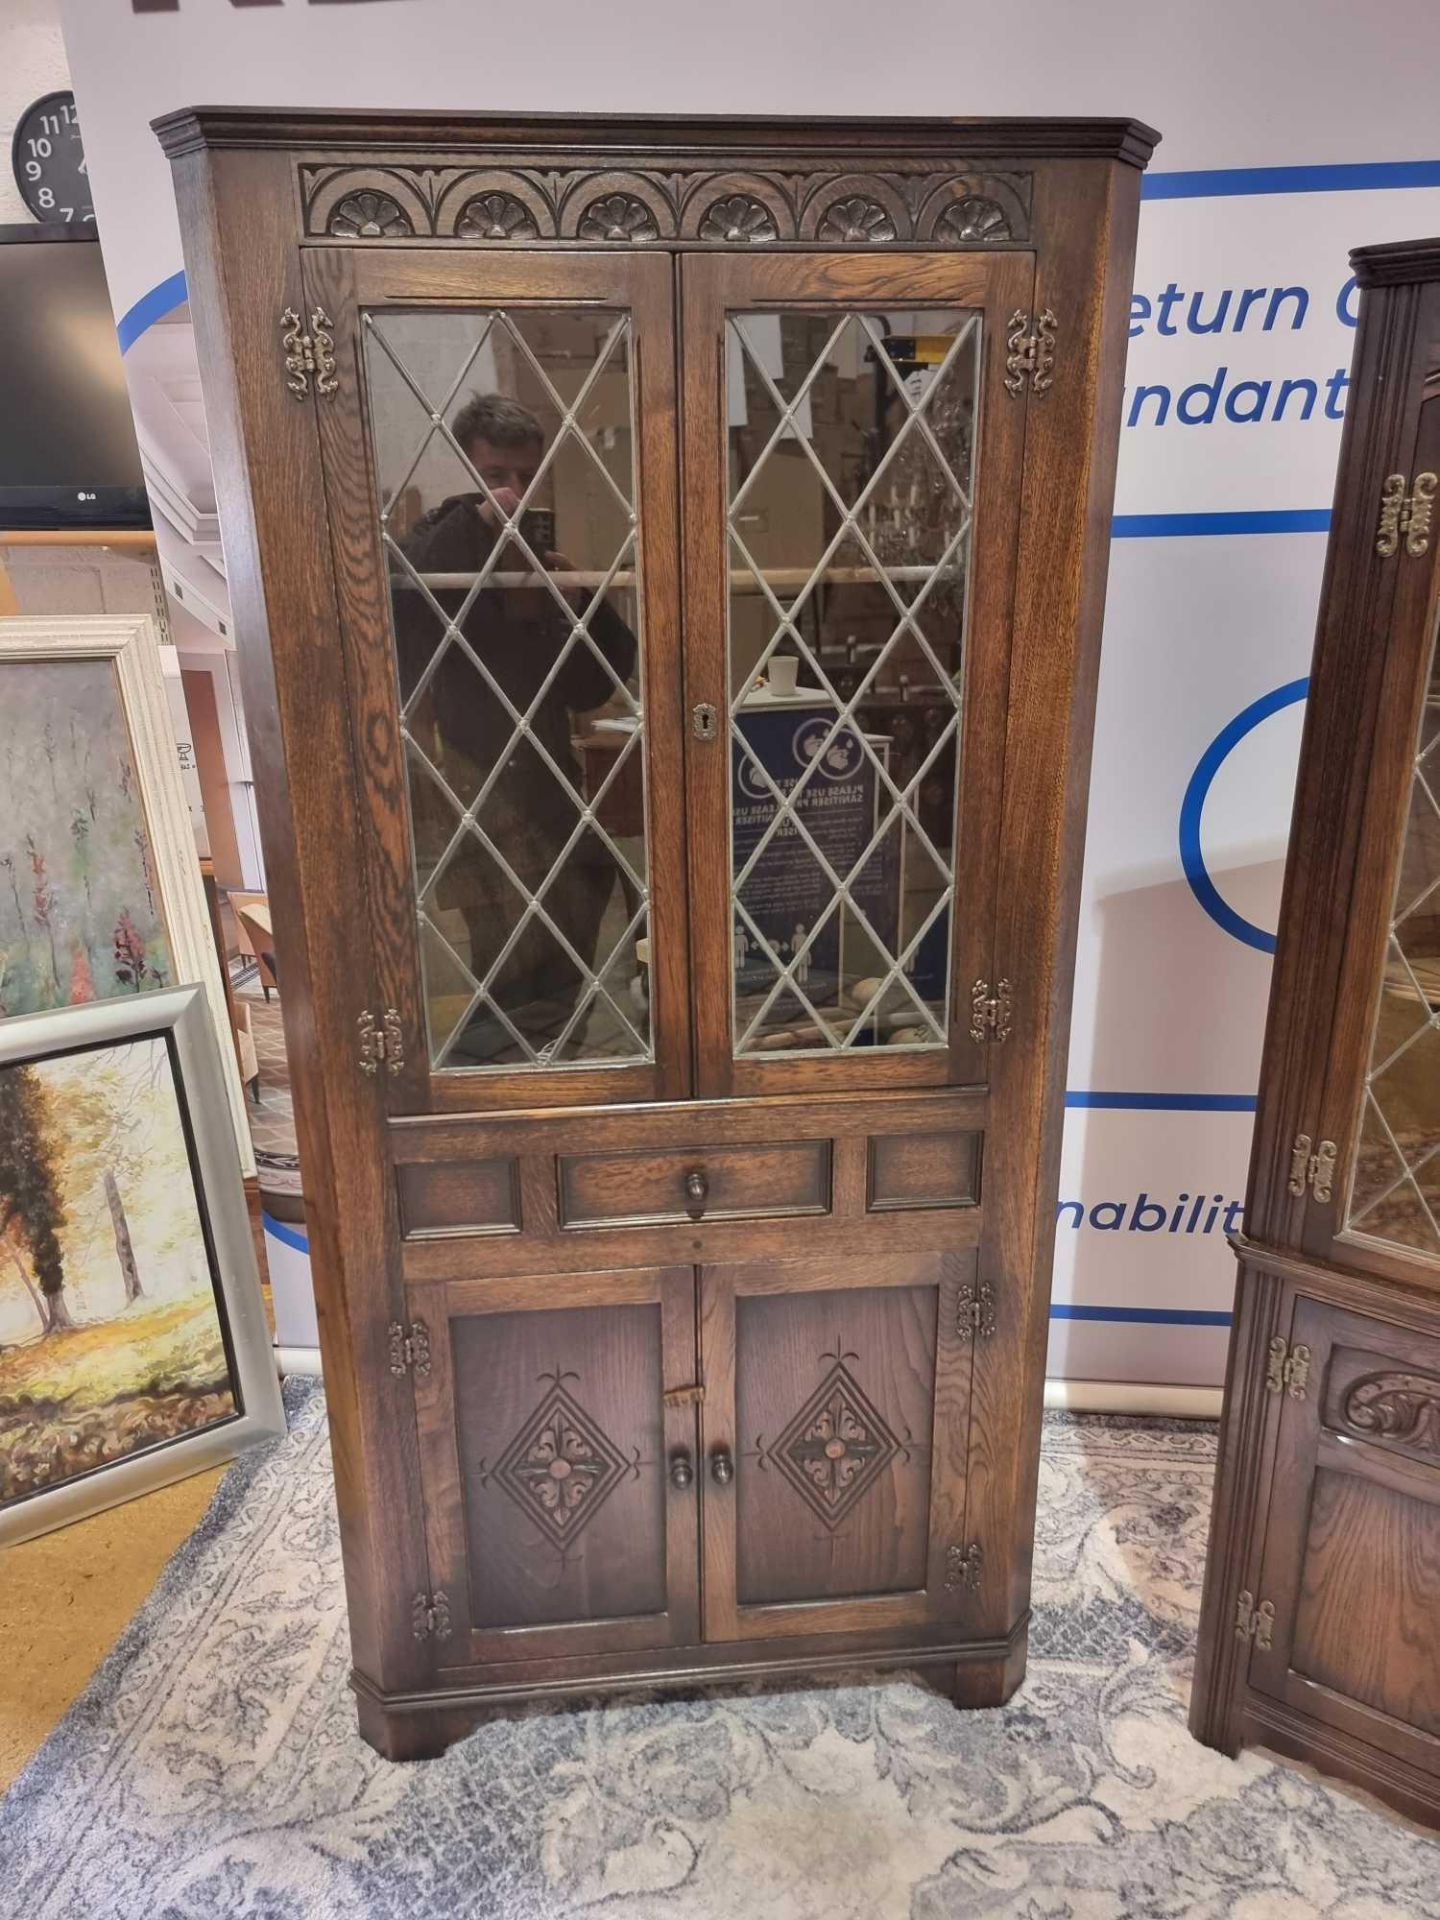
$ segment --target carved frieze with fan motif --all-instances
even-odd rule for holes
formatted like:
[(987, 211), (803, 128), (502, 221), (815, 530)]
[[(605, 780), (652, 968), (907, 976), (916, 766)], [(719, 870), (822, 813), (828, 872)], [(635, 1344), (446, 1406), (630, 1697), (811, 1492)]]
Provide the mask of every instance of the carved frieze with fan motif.
[(896, 243), (946, 247), (1024, 244), (1030, 239), (1032, 176), (1027, 172), (922, 168), (851, 171), (835, 167), (718, 169), (708, 162), (654, 167), (561, 168), (518, 161), (502, 166), (301, 164), (299, 181), (307, 235), (369, 244), (423, 238), (481, 245), (690, 243), (757, 246), (801, 242), (860, 248)]

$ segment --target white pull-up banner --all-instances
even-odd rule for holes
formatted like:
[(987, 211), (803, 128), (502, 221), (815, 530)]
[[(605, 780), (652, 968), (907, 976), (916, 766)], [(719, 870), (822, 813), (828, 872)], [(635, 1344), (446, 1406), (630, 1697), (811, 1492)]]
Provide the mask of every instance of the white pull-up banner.
[(170, 174), (147, 125), (158, 113), (198, 103), (562, 111), (1135, 115), (1165, 136), (1144, 184), (1080, 932), (1057, 1246), (1051, 1372), (1074, 1378), (1204, 1384), (1220, 1381), (1235, 1267), (1223, 1236), (1239, 1225), (1286, 832), (1355, 321), (1348, 248), (1440, 231), (1440, 141), (1434, 114), (1440, 10), (1403, 0), (1384, 10), (1226, 0), (1145, 10), (1114, 0), (1037, 0), (1009, 13), (942, 0), (914, 0), (900, 15), (848, 0), (681, 9), (652, 0), (553, 0), (543, 9), (479, 8), (468, 0), (65, 0), (67, 41), (122, 344), (132, 344), (185, 300)]

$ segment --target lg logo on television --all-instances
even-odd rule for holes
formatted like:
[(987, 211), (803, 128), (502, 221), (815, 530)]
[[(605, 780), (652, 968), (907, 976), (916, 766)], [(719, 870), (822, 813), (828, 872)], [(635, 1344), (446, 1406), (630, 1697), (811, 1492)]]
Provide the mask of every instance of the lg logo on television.
[(76, 500), (83, 502), (94, 502), (97, 498), (97, 494), (93, 491), (86, 491), (82, 490), (76, 492)]

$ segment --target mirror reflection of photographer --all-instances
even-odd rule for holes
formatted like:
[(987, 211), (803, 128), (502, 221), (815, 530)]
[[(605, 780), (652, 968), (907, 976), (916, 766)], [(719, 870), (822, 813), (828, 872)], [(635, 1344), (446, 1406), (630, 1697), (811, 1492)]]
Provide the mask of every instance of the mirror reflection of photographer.
[[(578, 807), (538, 749), (542, 747), (578, 793), (582, 775), (571, 744), (572, 717), (598, 709), (635, 670), (636, 639), (622, 617), (603, 601), (588, 621), (594, 650), (578, 639), (555, 670), (572, 630), (552, 590), (537, 580), (534, 585), (484, 587), (461, 622), (464, 646), (452, 640), (410, 716), (409, 730), (462, 804), (471, 805), (500, 760), (504, 762), (475, 819), (529, 895), (538, 892), (578, 824)], [(406, 558), (419, 573), (476, 573), (503, 540), (497, 572), (533, 571), (532, 563), (505, 529), (497, 509), (512, 517), (538, 471), (544, 450), (544, 432), (536, 416), (514, 399), (490, 393), (473, 395), (451, 422), (454, 436), (488, 489), (449, 497), (422, 517), (401, 542)], [(545, 922), (532, 914), (504, 960), (488, 993), (537, 1051), (561, 1033), (574, 1010), (583, 977)], [(459, 910), (469, 932), (469, 968), (483, 982), (525, 914), (526, 901), (475, 837), (468, 834), (452, 854), (432, 896), (437, 908)], [(541, 905), (588, 967), (596, 966), (598, 935), (618, 871), (602, 840), (588, 827), (572, 848)], [(407, 696), (424, 673), (442, 637), (432, 610), (418, 591), (397, 594), (397, 632), (403, 691)], [(414, 832), (421, 875), (434, 871), (459, 825), (453, 809), (421, 769), (413, 779)], [(525, 1057), (502, 1023), (482, 1005), (450, 1055), (451, 1064), (521, 1062)], [(519, 526), (536, 559), (550, 571), (568, 571), (570, 563), (543, 543), (553, 538), (553, 516), (527, 510)], [(516, 720), (465, 651), (467, 645), (517, 712), (529, 715), (530, 737), (515, 738)], [(449, 620), (458, 617), (467, 595), (464, 588), (431, 590)], [(579, 615), (592, 593), (582, 588), (564, 597)], [(586, 1023), (582, 1017), (564, 1051), (570, 1056)]]

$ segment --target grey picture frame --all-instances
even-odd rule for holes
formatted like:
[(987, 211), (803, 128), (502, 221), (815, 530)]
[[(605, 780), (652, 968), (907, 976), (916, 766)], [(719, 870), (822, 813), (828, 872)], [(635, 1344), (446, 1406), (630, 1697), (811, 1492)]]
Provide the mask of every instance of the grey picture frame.
[(0, 1022), (0, 1070), (94, 1047), (165, 1036), (168, 1046), (237, 1411), (218, 1423), (172, 1436), (0, 1507), (0, 1548), (26, 1540), (231, 1459), (247, 1448), (286, 1431), (274, 1349), (266, 1322), (258, 1270), (219, 1054), (203, 984), (188, 984), (131, 997), (21, 1015)]

